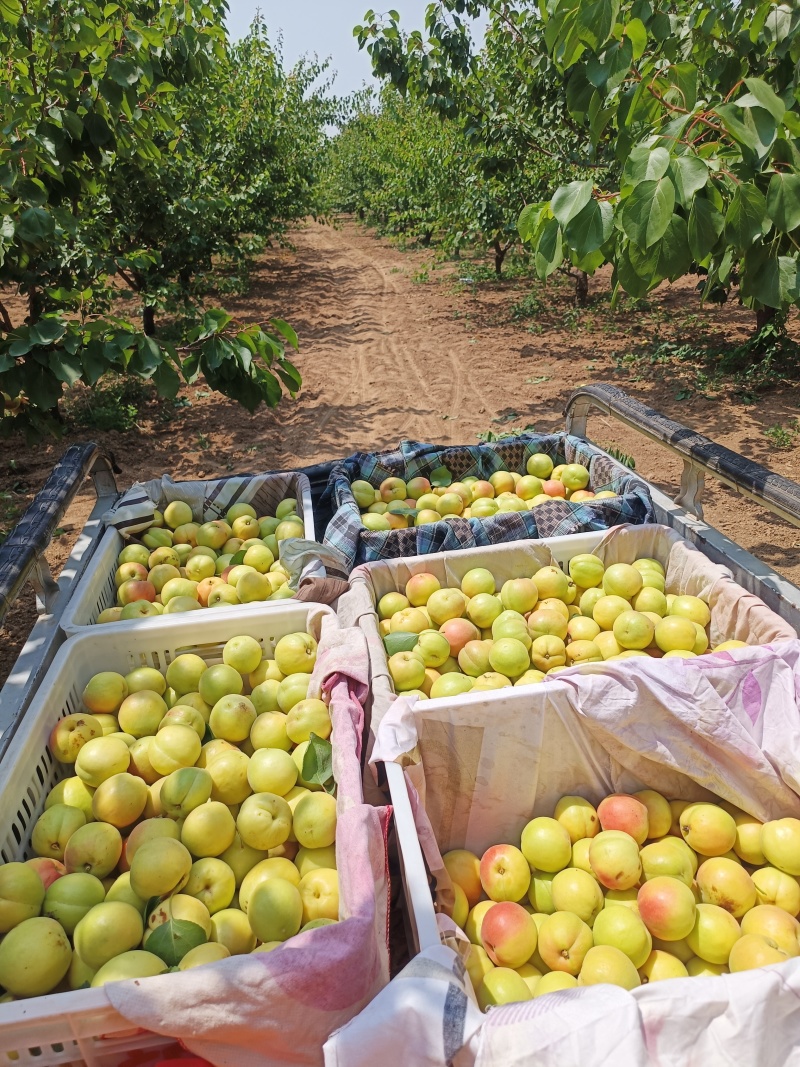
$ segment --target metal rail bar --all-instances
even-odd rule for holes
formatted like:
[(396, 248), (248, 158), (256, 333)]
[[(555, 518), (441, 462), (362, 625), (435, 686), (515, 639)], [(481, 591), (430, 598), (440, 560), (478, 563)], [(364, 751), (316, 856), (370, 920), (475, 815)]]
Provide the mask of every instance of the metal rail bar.
[[(36, 567), (47, 568), (43, 555), (53, 531), (88, 474), (92, 475), (98, 499), (74, 546), (57, 583), (45, 572), (53, 586), (45, 591), (46, 614), (40, 614), (3, 688), (0, 703), (0, 760), (4, 754), (33, 696), (65, 637), (59, 625), (63, 611), (103, 532), (102, 516), (118, 497), (112, 459), (99, 452), (97, 445), (89, 444), (70, 447), (22, 519), (28, 534), (20, 535), (21, 524), (13, 531), (0, 552), (0, 576), (3, 580), (0, 595), (3, 614), (18, 595), (27, 577), (42, 581), (35, 574)], [(53, 484), (56, 471), (60, 471), (58, 485)]]
[(722, 446), (640, 402), (615, 386), (604, 383), (582, 386), (570, 396), (565, 409), (567, 432), (585, 439), (588, 414), (594, 410), (610, 416), (629, 428), (662, 445), (683, 460), (682, 484), (674, 502), (699, 518), (703, 517), (702, 499), (706, 472), (742, 496), (752, 500), (793, 525), (800, 526), (800, 485), (772, 472), (767, 468)]
[(44, 485), (0, 549), (0, 623), (25, 584), (30, 579), (45, 612), (51, 611), (59, 592), (43, 554), (58, 524), (87, 476), (91, 474), (98, 498), (116, 497), (117, 492), (112, 460), (92, 442), (69, 447), (54, 468)]

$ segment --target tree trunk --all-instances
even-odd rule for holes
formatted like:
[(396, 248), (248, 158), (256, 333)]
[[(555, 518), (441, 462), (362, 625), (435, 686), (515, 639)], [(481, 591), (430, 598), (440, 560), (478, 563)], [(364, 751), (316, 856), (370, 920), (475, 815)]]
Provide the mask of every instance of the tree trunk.
[(495, 273), (499, 278), (502, 274), (502, 268), (508, 249), (502, 247), (500, 240), (496, 238), (493, 244), (495, 255)]
[(433, 230), (427, 230), (424, 234), (422, 239), (422, 243), (425, 248), (430, 246), (433, 234)]
[(363, 207), (359, 207), (358, 212), (358, 216), (359, 220), (363, 221), (365, 217), (365, 210)]
[(777, 309), (769, 307), (765, 307), (756, 309), (756, 328), (759, 333), (769, 324), (775, 320), (777, 313)]
[(155, 310), (153, 306), (145, 305), (142, 310), (143, 329), (146, 336), (154, 336), (156, 332), (155, 319)]
[(577, 271), (575, 286), (575, 297), (576, 305), (582, 307), (586, 305), (588, 298), (589, 289), (588, 274), (584, 271)]
[(33, 287), (29, 290), (28, 297), (28, 311), (27, 322), (31, 324), (35, 323), (41, 316), (43, 310), (42, 301), (42, 295), (40, 289)]

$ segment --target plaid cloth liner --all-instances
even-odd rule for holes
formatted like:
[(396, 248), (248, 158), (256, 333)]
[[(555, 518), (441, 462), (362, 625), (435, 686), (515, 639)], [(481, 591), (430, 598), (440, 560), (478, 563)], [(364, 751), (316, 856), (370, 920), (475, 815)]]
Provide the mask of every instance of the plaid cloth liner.
[[(334, 515), (326, 530), (324, 543), (340, 551), (351, 568), (366, 562), (477, 547), (519, 540), (569, 535), (628, 523), (639, 524), (657, 521), (646, 482), (581, 438), (561, 433), (549, 435), (526, 435), (489, 444), (446, 447), (403, 441), (398, 449), (371, 454), (357, 453), (333, 467), (325, 497), (330, 500)], [(455, 481), (471, 475), (485, 480), (494, 472), (506, 469), (523, 473), (529, 456), (539, 452), (548, 454), (555, 462), (581, 463), (590, 470), (590, 485), (593, 490), (611, 489), (618, 496), (575, 503), (555, 498), (528, 511), (498, 514), (486, 519), (449, 518), (445, 521), (402, 530), (368, 531), (361, 522), (360, 511), (351, 491), (352, 482), (362, 478), (377, 487), (387, 477), (429, 477), (438, 467), (447, 467)]]
[(302, 494), (309, 484), (305, 475), (295, 472), (280, 472), (254, 475), (237, 475), (204, 481), (174, 481), (168, 474), (144, 483), (135, 483), (103, 518), (106, 525), (115, 527), (124, 538), (128, 539), (150, 527), (156, 508), (163, 509), (170, 500), (181, 500), (190, 505), (196, 516), (202, 516), (203, 521), (209, 521), (223, 517), (234, 503), (251, 503), (260, 514), (273, 514), (278, 504), (287, 496), (296, 496), (299, 518), (304, 519)]

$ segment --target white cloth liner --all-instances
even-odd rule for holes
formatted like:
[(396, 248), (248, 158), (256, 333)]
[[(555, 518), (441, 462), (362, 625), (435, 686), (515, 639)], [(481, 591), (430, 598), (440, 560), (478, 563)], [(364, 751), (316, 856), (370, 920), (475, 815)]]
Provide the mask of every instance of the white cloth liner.
[[(432, 572), (444, 586), (459, 585), (465, 573), (473, 567), (488, 567), (499, 585), (511, 578), (531, 575), (539, 568), (555, 562), (547, 544), (531, 541), (397, 560), (379, 561), (356, 568), (350, 576), (350, 589), (338, 601), (337, 614), (344, 625), (360, 625), (366, 634), (371, 668), (371, 700), (368, 706), (370, 755), (380, 724), (396, 697), (389, 673), (384, 645), (379, 632), (376, 604), (389, 591), (402, 590), (413, 573)], [(638, 558), (649, 557), (659, 559), (666, 571), (666, 592), (701, 596), (708, 600), (711, 611), (710, 630), (712, 645), (732, 638), (755, 644), (797, 638), (796, 631), (756, 597), (734, 582), (730, 570), (710, 561), (702, 552), (668, 526), (654, 524), (639, 526), (620, 526), (609, 531), (592, 551), (608, 566), (618, 562), (631, 563)], [(656, 668), (666, 680), (674, 673), (669, 659)], [(371, 782), (365, 781), (366, 794), (371, 795)], [(608, 668), (592, 664), (601, 672)]]
[[(595, 803), (610, 792), (652, 787), (673, 798), (728, 800), (761, 819), (800, 815), (800, 641), (794, 640), (675, 662), (666, 676), (661, 662), (640, 659), (607, 664), (603, 673), (582, 667), (537, 686), (479, 694), (463, 702), (397, 699), (380, 726), (373, 757), (401, 762), (422, 803), (413, 804), (425, 857), (438, 882), (440, 904), (446, 904), (452, 891), (438, 851), (467, 846), (479, 854), (489, 845), (506, 841), (517, 844), (523, 824), (536, 815), (550, 815), (559, 796), (575, 792)], [(608, 987), (578, 989), (492, 1010), (476, 1023), (475, 1009), (463, 1003), (456, 952), (439, 945), (412, 961), (413, 971), (392, 983), (359, 1017), (331, 1037), (325, 1049), (329, 1067), (364, 1067), (379, 1060), (382, 1067), (413, 1063), (460, 1067), (588, 1067), (674, 1067), (747, 1064), (769, 1067), (800, 1064), (800, 958), (769, 968), (716, 978), (674, 980), (642, 986), (631, 993)], [(391, 1028), (408, 1035), (406, 1045), (388, 1048), (372, 1014), (389, 1006), (401, 1016)], [(445, 991), (433, 995), (425, 961), (432, 958), (451, 976)], [(443, 1032), (453, 1047), (453, 1030), (461, 1034), (460, 1051), (441, 1057)]]

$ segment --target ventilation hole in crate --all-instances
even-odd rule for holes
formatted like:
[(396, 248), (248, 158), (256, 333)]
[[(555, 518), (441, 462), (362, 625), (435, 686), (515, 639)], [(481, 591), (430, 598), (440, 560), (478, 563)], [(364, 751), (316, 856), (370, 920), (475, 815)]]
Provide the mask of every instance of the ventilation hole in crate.
[(35, 770), (36, 776), (38, 777), (40, 785), (44, 786), (46, 778), (44, 771), (40, 763)]
[(12, 823), (11, 829), (15, 839), (18, 845), (21, 845), (22, 839), (22, 835), (16, 823)]
[(21, 799), (21, 806), (27, 816), (29, 820), (31, 816), (31, 807), (23, 796)]

